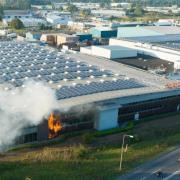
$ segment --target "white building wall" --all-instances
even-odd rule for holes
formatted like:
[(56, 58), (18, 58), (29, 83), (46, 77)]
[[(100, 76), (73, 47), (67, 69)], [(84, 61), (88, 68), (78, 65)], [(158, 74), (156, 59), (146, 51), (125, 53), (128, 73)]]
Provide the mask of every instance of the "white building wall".
[(174, 63), (174, 68), (176, 69), (180, 69), (180, 61), (178, 61)]
[(92, 46), (92, 55), (97, 56), (98, 56), (110, 59), (111, 57), (111, 50), (96, 46)]
[(81, 47), (80, 50), (81, 53), (85, 54), (92, 55), (92, 51), (91, 47)]
[(130, 57), (136, 57), (137, 55), (137, 51), (133, 49), (128, 49), (120, 47), (114, 47), (114, 50), (112, 46), (112, 48), (107, 46), (108, 47), (98, 46), (92, 46), (90, 47), (82, 47), (80, 50), (81, 53), (87, 54), (95, 56), (102, 57), (109, 59), (125, 58)]
[(115, 50), (111, 51), (111, 55), (110, 59), (125, 58), (136, 57), (137, 55), (137, 51), (133, 50), (127, 50), (129, 49), (125, 50)]
[(123, 40), (115, 39), (110, 39), (109, 44), (112, 45), (120, 45), (126, 47), (132, 48), (133, 49), (137, 49), (138, 51), (138, 53), (148, 55), (159, 58), (163, 60), (169, 61), (174, 63), (180, 60), (180, 56), (177, 51), (176, 55), (174, 52), (170, 52), (170, 50), (165, 48), (159, 48), (158, 46), (154, 46), (147, 44), (140, 43), (127, 41)]

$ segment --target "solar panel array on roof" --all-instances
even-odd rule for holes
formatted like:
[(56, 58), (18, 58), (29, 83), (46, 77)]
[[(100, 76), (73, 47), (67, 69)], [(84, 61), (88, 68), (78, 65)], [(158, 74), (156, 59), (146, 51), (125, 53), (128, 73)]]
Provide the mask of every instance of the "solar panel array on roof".
[(180, 50), (180, 42), (165, 42), (167, 43), (159, 44), (162, 46), (166, 48), (174, 49), (175, 50)]
[(172, 34), (170, 35), (171, 34), (167, 35), (153, 36), (140, 37), (142, 36), (138, 37), (130, 37), (125, 39), (135, 40), (133, 41), (148, 42), (150, 43), (153, 42), (151, 43), (156, 42), (165, 42), (172, 41), (170, 42), (176, 41), (180, 41), (180, 34)]
[(2, 82), (7, 82), (12, 84), (15, 86), (21, 86), (26, 79), (31, 78), (52, 83), (56, 83), (62, 80), (84, 79), (90, 77), (94, 77), (113, 76), (112, 72), (106, 70), (102, 72), (98, 67), (89, 65), (83, 62), (77, 62), (73, 60), (58, 56), (58, 54), (54, 52), (49, 52), (43, 49), (36, 48), (32, 45), (27, 44), (23, 43), (9, 42), (0, 42), (0, 73)]
[(73, 97), (85, 95), (96, 93), (111, 91), (117, 90), (128, 89), (144, 87), (145, 86), (131, 79), (127, 80), (119, 79), (115, 81), (105, 81), (100, 83), (98, 82), (93, 82), (89, 84), (79, 84), (75, 86), (65, 86), (57, 90), (57, 98), (60, 99), (70, 98)]
[[(51, 84), (56, 83), (60, 83), (63, 79), (64, 81), (71, 80), (75, 81), (73, 86), (63, 86), (56, 91), (57, 99), (64, 99), (79, 96), (102, 92), (118, 90), (124, 89), (139, 88), (145, 86), (131, 79), (125, 79), (118, 75), (118, 78), (123, 78), (116, 80), (105, 80), (101, 79), (98, 83), (96, 78), (113, 77), (114, 75), (111, 71), (102, 69), (101, 70), (97, 67), (80, 61), (76, 61), (72, 59), (59, 54), (55, 52), (51, 52), (42, 48), (33, 46), (33, 45), (25, 43), (19, 43), (11, 41), (12, 42), (0, 42), (0, 84), (7, 83), (11, 84), (16, 87), (24, 86), (23, 85), (24, 80), (30, 79), (34, 79), (39, 81), (43, 81), (47, 82)], [(88, 84), (76, 84), (76, 79), (86, 79), (88, 78), (92, 78), (92, 82)]]

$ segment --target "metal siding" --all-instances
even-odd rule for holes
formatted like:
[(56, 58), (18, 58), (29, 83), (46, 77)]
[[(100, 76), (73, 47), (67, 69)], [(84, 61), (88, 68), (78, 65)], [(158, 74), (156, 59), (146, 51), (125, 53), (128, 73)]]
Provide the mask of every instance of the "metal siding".
[(152, 30), (145, 29), (144, 27), (122, 27), (118, 28), (118, 31), (117, 36), (120, 37), (137, 37), (152, 36), (158, 36), (163, 35), (163, 34), (156, 32)]
[(91, 41), (92, 39), (92, 34), (77, 34), (78, 38), (79, 36), (79, 41), (85, 41), (86, 40)]
[(105, 30), (101, 29), (103, 30), (99, 29), (93, 28), (92, 27), (91, 32), (93, 36), (93, 37), (102, 38), (106, 38), (117, 37), (117, 30), (110, 30), (112, 29), (108, 30)]
[(101, 31), (97, 30), (99, 29), (93, 28), (92, 27), (91, 32), (92, 36), (95, 37), (100, 38), (101, 36)]
[(109, 109), (102, 111), (100, 111), (99, 118), (95, 124), (96, 127), (94, 127), (98, 130), (103, 130), (117, 127), (118, 125), (118, 108), (114, 108), (116, 109)]
[(117, 30), (109, 30), (105, 31), (101, 31), (101, 38), (106, 38), (117, 37)]

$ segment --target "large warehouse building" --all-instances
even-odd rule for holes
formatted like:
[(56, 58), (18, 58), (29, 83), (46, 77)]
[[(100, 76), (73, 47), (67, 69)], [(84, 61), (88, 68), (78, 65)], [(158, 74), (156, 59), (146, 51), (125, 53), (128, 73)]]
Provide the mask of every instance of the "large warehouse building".
[[(43, 140), (55, 137), (59, 134), (64, 133), (68, 131), (72, 131), (84, 129), (93, 129), (102, 130), (117, 127), (128, 121), (137, 120), (150, 116), (164, 113), (180, 111), (180, 82), (166, 79), (163, 77), (119, 63), (103, 58), (99, 58), (79, 53), (73, 54), (64, 54), (56, 52), (51, 52), (44, 48), (24, 43), (19, 43), (11, 41), (0, 42), (0, 70), (1, 84), (6, 83), (11, 84), (17, 88), (21, 88), (25, 79), (33, 79), (45, 82), (49, 86), (56, 90), (56, 94), (59, 104), (72, 109), (65, 113), (58, 109), (51, 115), (49, 119), (45, 121), (37, 127), (29, 127), (23, 130), (23, 138), (19, 139), (19, 143), (39, 140)], [(53, 131), (52, 124), (53, 120), (60, 126), (57, 132)], [(76, 107), (82, 107), (82, 113), (76, 112)]]

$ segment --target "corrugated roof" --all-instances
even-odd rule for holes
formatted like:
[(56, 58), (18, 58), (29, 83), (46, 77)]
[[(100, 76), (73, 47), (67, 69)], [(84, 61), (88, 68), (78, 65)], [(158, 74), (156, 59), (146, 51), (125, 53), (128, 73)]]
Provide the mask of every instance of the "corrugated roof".
[(157, 33), (169, 35), (167, 34), (180, 34), (180, 27), (172, 26), (146, 26), (142, 28), (144, 28), (144, 29), (156, 32)]
[(143, 27), (119, 27), (118, 30), (118, 37), (139, 37), (154, 36), (158, 36), (163, 35), (163, 34), (150, 29), (147, 29)]

